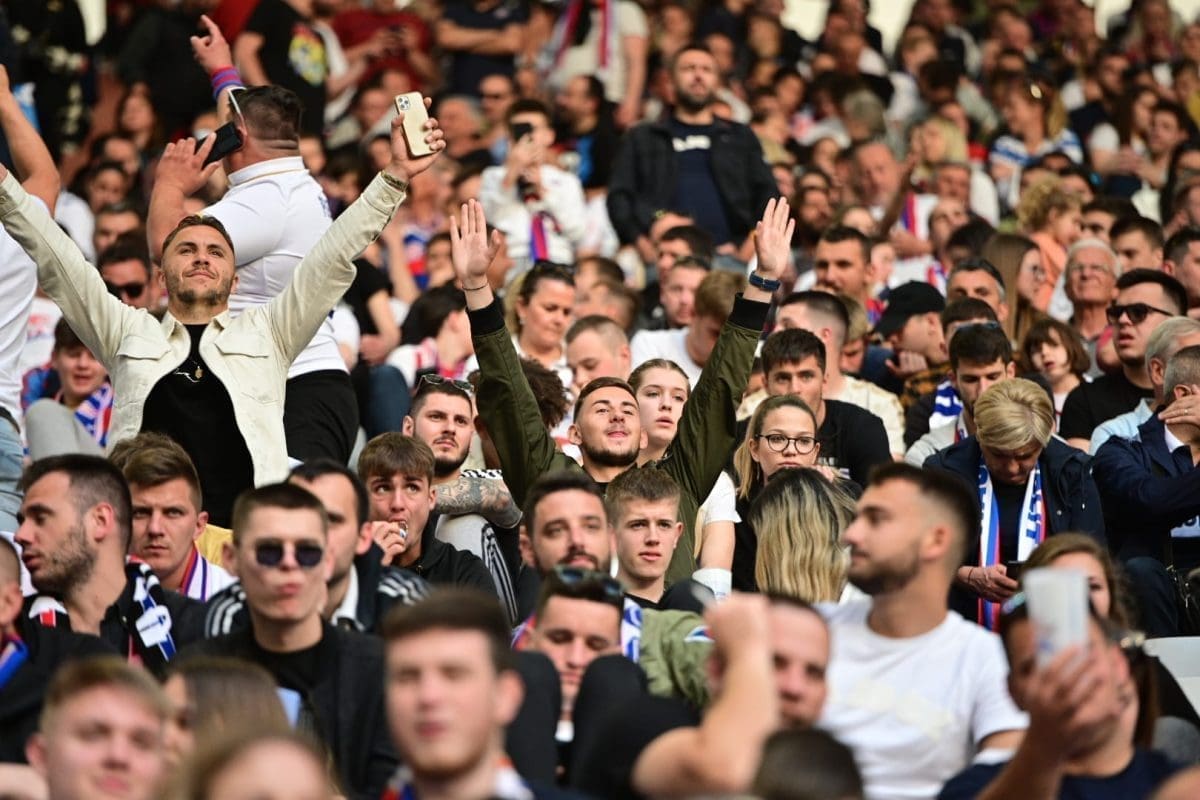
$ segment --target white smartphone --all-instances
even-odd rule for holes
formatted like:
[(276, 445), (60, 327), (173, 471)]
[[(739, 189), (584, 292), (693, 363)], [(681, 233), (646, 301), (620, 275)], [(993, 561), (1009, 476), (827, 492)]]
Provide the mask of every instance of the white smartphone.
[(424, 140), (427, 133), (424, 127), (429, 118), (428, 111), (425, 105), (423, 97), (420, 92), (411, 92), (394, 97), (396, 111), (404, 115), (403, 126), (403, 131), (410, 153), (417, 157), (428, 155), (432, 153), (434, 149)]

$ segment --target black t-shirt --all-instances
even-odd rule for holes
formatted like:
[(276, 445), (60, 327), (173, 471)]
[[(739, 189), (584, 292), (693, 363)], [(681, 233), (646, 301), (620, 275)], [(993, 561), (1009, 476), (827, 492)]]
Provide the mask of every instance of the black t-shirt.
[(273, 84), (282, 86), (296, 93), (302, 104), (301, 128), (306, 133), (318, 135), (323, 131), (326, 96), (325, 83), (329, 70), (324, 41), (308, 21), (282, 0), (261, 0), (246, 23), (245, 30), (263, 36), (263, 43), (257, 55), (267, 76)]
[(232, 507), (237, 495), (254, 485), (253, 462), (241, 432), (238, 428), (228, 390), (209, 369), (199, 352), (200, 339), (207, 325), (186, 325), (191, 341), (189, 357), (173, 372), (161, 378), (151, 391), (144, 404), (142, 430), (163, 433), (178, 442), (190, 455), (199, 474), (205, 509), (214, 525), (230, 528)]
[(320, 739), (321, 735), (317, 712), (313, 704), (312, 693), (327, 671), (337, 660), (336, 642), (322, 630), (322, 638), (315, 644), (305, 649), (285, 653), (270, 651), (261, 647), (255, 639), (251, 644), (251, 660), (268, 671), (282, 689), (290, 690), (298, 695), (299, 706), (296, 727)]
[(818, 432), (821, 448), (817, 463), (832, 467), (843, 476), (862, 486), (867, 486), (870, 471), (875, 465), (892, 461), (886, 434), (881, 420), (875, 415), (853, 404), (832, 400), (825, 400), (825, 418)]
[(661, 598), (657, 602), (626, 592), (625, 596), (643, 609), (658, 610), (675, 610), (703, 614), (705, 610), (705, 604), (699, 597), (706, 597), (709, 602), (715, 599), (710, 589), (694, 580), (688, 579), (673, 584), (665, 590)]
[(1001, 560), (1005, 562), (1018, 560), (1018, 546), (1017, 537), (1026, 489), (1026, 484), (1006, 484), (993, 478), (992, 483), (999, 513), (999, 525)]
[(1111, 419), (1134, 409), (1142, 399), (1153, 398), (1153, 390), (1139, 388), (1128, 380), (1122, 372), (1102, 376), (1090, 383), (1082, 383), (1068, 395), (1064, 404), (1059, 426), (1059, 435), (1065, 439), (1078, 438), (1089, 439), (1097, 426)]
[(724, 209), (711, 165), (712, 148), (717, 136), (717, 125), (694, 126), (685, 124), (673, 118), (669, 122), (677, 166), (677, 183), (675, 189), (674, 210), (688, 213), (695, 220), (694, 224), (708, 231), (717, 245), (728, 243), (732, 238)]
[[(1061, 800), (1124, 800), (1148, 797), (1157, 787), (1179, 769), (1159, 752), (1138, 750), (1126, 767), (1115, 775), (1103, 777), (1064, 776), (1057, 797)], [(995, 780), (1007, 763), (994, 764), (973, 764), (946, 783), (938, 796), (939, 800), (964, 800), (977, 797), (991, 781)]]
[(612, 800), (639, 800), (644, 797), (632, 787), (632, 774), (638, 758), (650, 743), (665, 733), (678, 728), (697, 726), (701, 719), (691, 707), (676, 699), (647, 695), (623, 704), (620, 712), (605, 716), (603, 733), (595, 737), (595, 741), (604, 743), (590, 752), (577, 752), (572, 769), (572, 787), (594, 797)]
[[(528, 4), (522, 0), (500, 0), (493, 4), (477, 3), (472, 0), (452, 0), (444, 5), (441, 16), (446, 20), (466, 29), (502, 32), (509, 25), (526, 23), (529, 17)], [(451, 60), (447, 93), (478, 96), (480, 82), (484, 77), (497, 74), (509, 76), (514, 74), (514, 56), (510, 54), (489, 55), (465, 51), (450, 50)]]
[(379, 292), (390, 293), (390, 284), (385, 273), (364, 259), (355, 260), (356, 274), (351, 285), (344, 294), (343, 298), (353, 312), (362, 335), (374, 335), (380, 333), (368, 309), (368, 300)]

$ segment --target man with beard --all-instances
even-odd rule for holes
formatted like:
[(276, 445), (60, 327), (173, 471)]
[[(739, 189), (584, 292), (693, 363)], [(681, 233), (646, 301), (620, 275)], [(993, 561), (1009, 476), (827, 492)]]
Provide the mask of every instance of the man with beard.
[(357, 465), (359, 476), (368, 491), (370, 520), (374, 523), (373, 538), (383, 551), (382, 564), (399, 566), (414, 572), (434, 585), (445, 584), (474, 587), (492, 594), (496, 591), (491, 575), (480, 558), (440, 540), (435, 534), (441, 516), (434, 510), (436, 463), (432, 449), (420, 439), (390, 431), (368, 442), (359, 457)]
[[(278, 86), (263, 86), (228, 94), (232, 119), (245, 142), (223, 160), (231, 187), (221, 200), (202, 212), (223, 224), (236, 258), (237, 279), (229, 298), (229, 310), (236, 316), (248, 309), (263, 306), (283, 292), (300, 263), (332, 224), (325, 192), (304, 166), (299, 147), (301, 104), (295, 94)], [(288, 456), (298, 460), (326, 457), (348, 462), (358, 426), (358, 408), (349, 374), (338, 349), (330, 319), (326, 316), (290, 365), (283, 412)], [(163, 161), (157, 169), (146, 228), (154, 257), (162, 259), (164, 237), (187, 215), (185, 200), (204, 185), (205, 176), (196, 165), (177, 159)]]
[[(195, 462), (212, 524), (229, 527), (233, 501), (243, 489), (287, 476), (288, 460), (283, 418), (287, 367), (304, 349), (356, 275), (351, 258), (374, 239), (405, 196), (408, 181), (433, 163), (445, 145), (434, 121), (426, 123), (432, 154), (418, 158), (410, 157), (398, 115), (391, 130), (392, 161), (308, 253), (272, 302), (233, 317), (230, 312), (230, 292), (237, 284), (235, 248), (223, 225), (212, 217), (185, 217), (164, 240), (161, 275), (169, 292), (168, 313), (162, 322), (111, 297), (99, 274), (41, 208), (36, 207), (14, 178), (0, 167), (0, 221), (36, 262), (42, 288), (62, 308), (63, 316), (109, 372), (116, 397), (109, 435), (110, 445), (146, 429), (163, 433), (179, 442)], [(201, 168), (214, 136), (197, 151), (195, 141), (188, 138), (167, 147), (159, 164), (160, 173), (211, 175), (217, 165)]]
[(978, 502), (955, 477), (896, 462), (878, 467), (858, 504), (856, 517), (841, 537), (850, 550), (849, 581), (870, 597), (826, 608), (832, 639), (828, 701), (818, 724), (856, 752), (869, 797), (931, 797), (980, 750), (1015, 748), (1027, 723), (1005, 690), (1006, 660), (999, 638), (948, 609), (947, 596), (969, 538), (978, 530)]
[[(433, 486), (438, 487), (457, 481), (462, 474), (462, 466), (468, 456), (474, 429), (474, 412), (470, 384), (441, 378), (435, 375), (426, 375), (419, 381), (409, 414), (403, 421), (403, 433), (422, 441), (430, 447), (434, 456)], [(512, 569), (502, 550), (495, 527), (483, 516), (475, 513), (455, 514), (444, 513), (437, 516), (435, 531), (437, 539), (482, 559), (491, 576), (511, 625), (518, 621), (516, 595), (513, 584), (513, 574), (518, 561), (515, 529), (504, 529), (504, 533), (511, 553)]]
[(202, 637), (203, 605), (163, 588), (149, 565), (126, 558), (131, 538), (132, 505), (129, 490), (120, 471), (106, 460), (95, 456), (67, 455), (42, 459), (29, 466), (21, 483), (26, 495), (21, 511), (23, 521), (14, 538), (38, 595), (27, 598), (23, 613), (40, 624), (98, 636), (116, 650), (160, 676), (178, 648)]
[(610, 217), (623, 245), (638, 243), (640, 251), (647, 252), (650, 227), (660, 209), (673, 209), (689, 213), (698, 226), (711, 233), (720, 250), (750, 255), (752, 245), (748, 238), (757, 219), (777, 190), (770, 168), (766, 165), (758, 139), (749, 127), (717, 118), (712, 110), (720, 80), (716, 59), (704, 46), (691, 44), (677, 52), (670, 69), (675, 105), (667, 122), (637, 125), (626, 133), (614, 162), (607, 201)]
[[(711, 334), (717, 341), (678, 423), (678, 435), (663, 459), (642, 468), (665, 469), (681, 488), (680, 516), (686, 527), (667, 572), (667, 584), (690, 577), (695, 568), (693, 529), (700, 501), (709, 496), (735, 444), (734, 413), (749, 378), (754, 352), (771, 298), (787, 263), (794, 226), (786, 200), (770, 201), (754, 236), (758, 260), (744, 293), (736, 298), (726, 324)], [(463, 206), (461, 218), (450, 220), (455, 271), (466, 293), (474, 345), (480, 364), (479, 396), (486, 398), (479, 410), (503, 466), (504, 478), (518, 504), (528, 513), (527, 496), (534, 481), (542, 474), (557, 469), (579, 469), (580, 465), (557, 450), (537, 410), (536, 401), (523, 375), (510, 335), (506, 332), (502, 311), (485, 278), (489, 265), (501, 249), (498, 236), (489, 241), (482, 207), (474, 201)], [(576, 402), (570, 440), (581, 449), (583, 471), (603, 486), (634, 465), (646, 439), (634, 390), (623, 380), (599, 377), (585, 386)]]

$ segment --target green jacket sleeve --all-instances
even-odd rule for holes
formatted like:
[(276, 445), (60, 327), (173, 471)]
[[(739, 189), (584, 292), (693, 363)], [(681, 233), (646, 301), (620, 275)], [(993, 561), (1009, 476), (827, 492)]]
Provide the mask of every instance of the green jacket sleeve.
[(756, 346), (765, 322), (769, 304), (746, 300), (739, 295), (709, 359), (683, 411), (674, 441), (656, 466), (668, 472), (689, 500), (681, 503), (685, 533), (675, 550), (668, 576), (669, 583), (689, 576), (694, 568), (694, 535), (695, 511), (710, 493), (738, 443), (736, 436), (736, 410), (749, 379)]
[(638, 662), (647, 676), (649, 689), (652, 694), (683, 699), (698, 709), (706, 708), (709, 697), (706, 663), (713, 646), (702, 617), (695, 613), (675, 610), (644, 610)]
[(504, 480), (515, 500), (523, 507), (530, 487), (542, 473), (558, 469), (581, 469), (574, 460), (558, 451), (541, 418), (535, 397), (525, 378), (520, 362), (504, 322), (499, 300), (484, 309), (469, 312), (474, 347), (479, 365), (480, 375), (476, 400), (479, 414), (486, 425), (501, 462)]

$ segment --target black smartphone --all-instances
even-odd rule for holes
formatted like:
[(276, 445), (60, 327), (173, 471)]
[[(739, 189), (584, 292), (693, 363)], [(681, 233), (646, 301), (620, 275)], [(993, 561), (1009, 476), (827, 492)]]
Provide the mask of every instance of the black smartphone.
[(513, 141), (519, 141), (527, 136), (532, 134), (533, 130), (533, 126), (529, 123), (518, 122), (512, 124), (512, 135)]
[[(204, 166), (207, 166), (242, 148), (244, 143), (241, 133), (233, 122), (229, 122), (216, 129), (212, 135), (216, 137), (213, 147), (205, 159)], [(206, 137), (197, 143), (197, 152), (201, 148), (208, 137)]]
[(1006, 576), (1015, 581), (1020, 581), (1022, 569), (1023, 571), (1024, 562), (1016, 561), (1005, 561), (1006, 572)]

